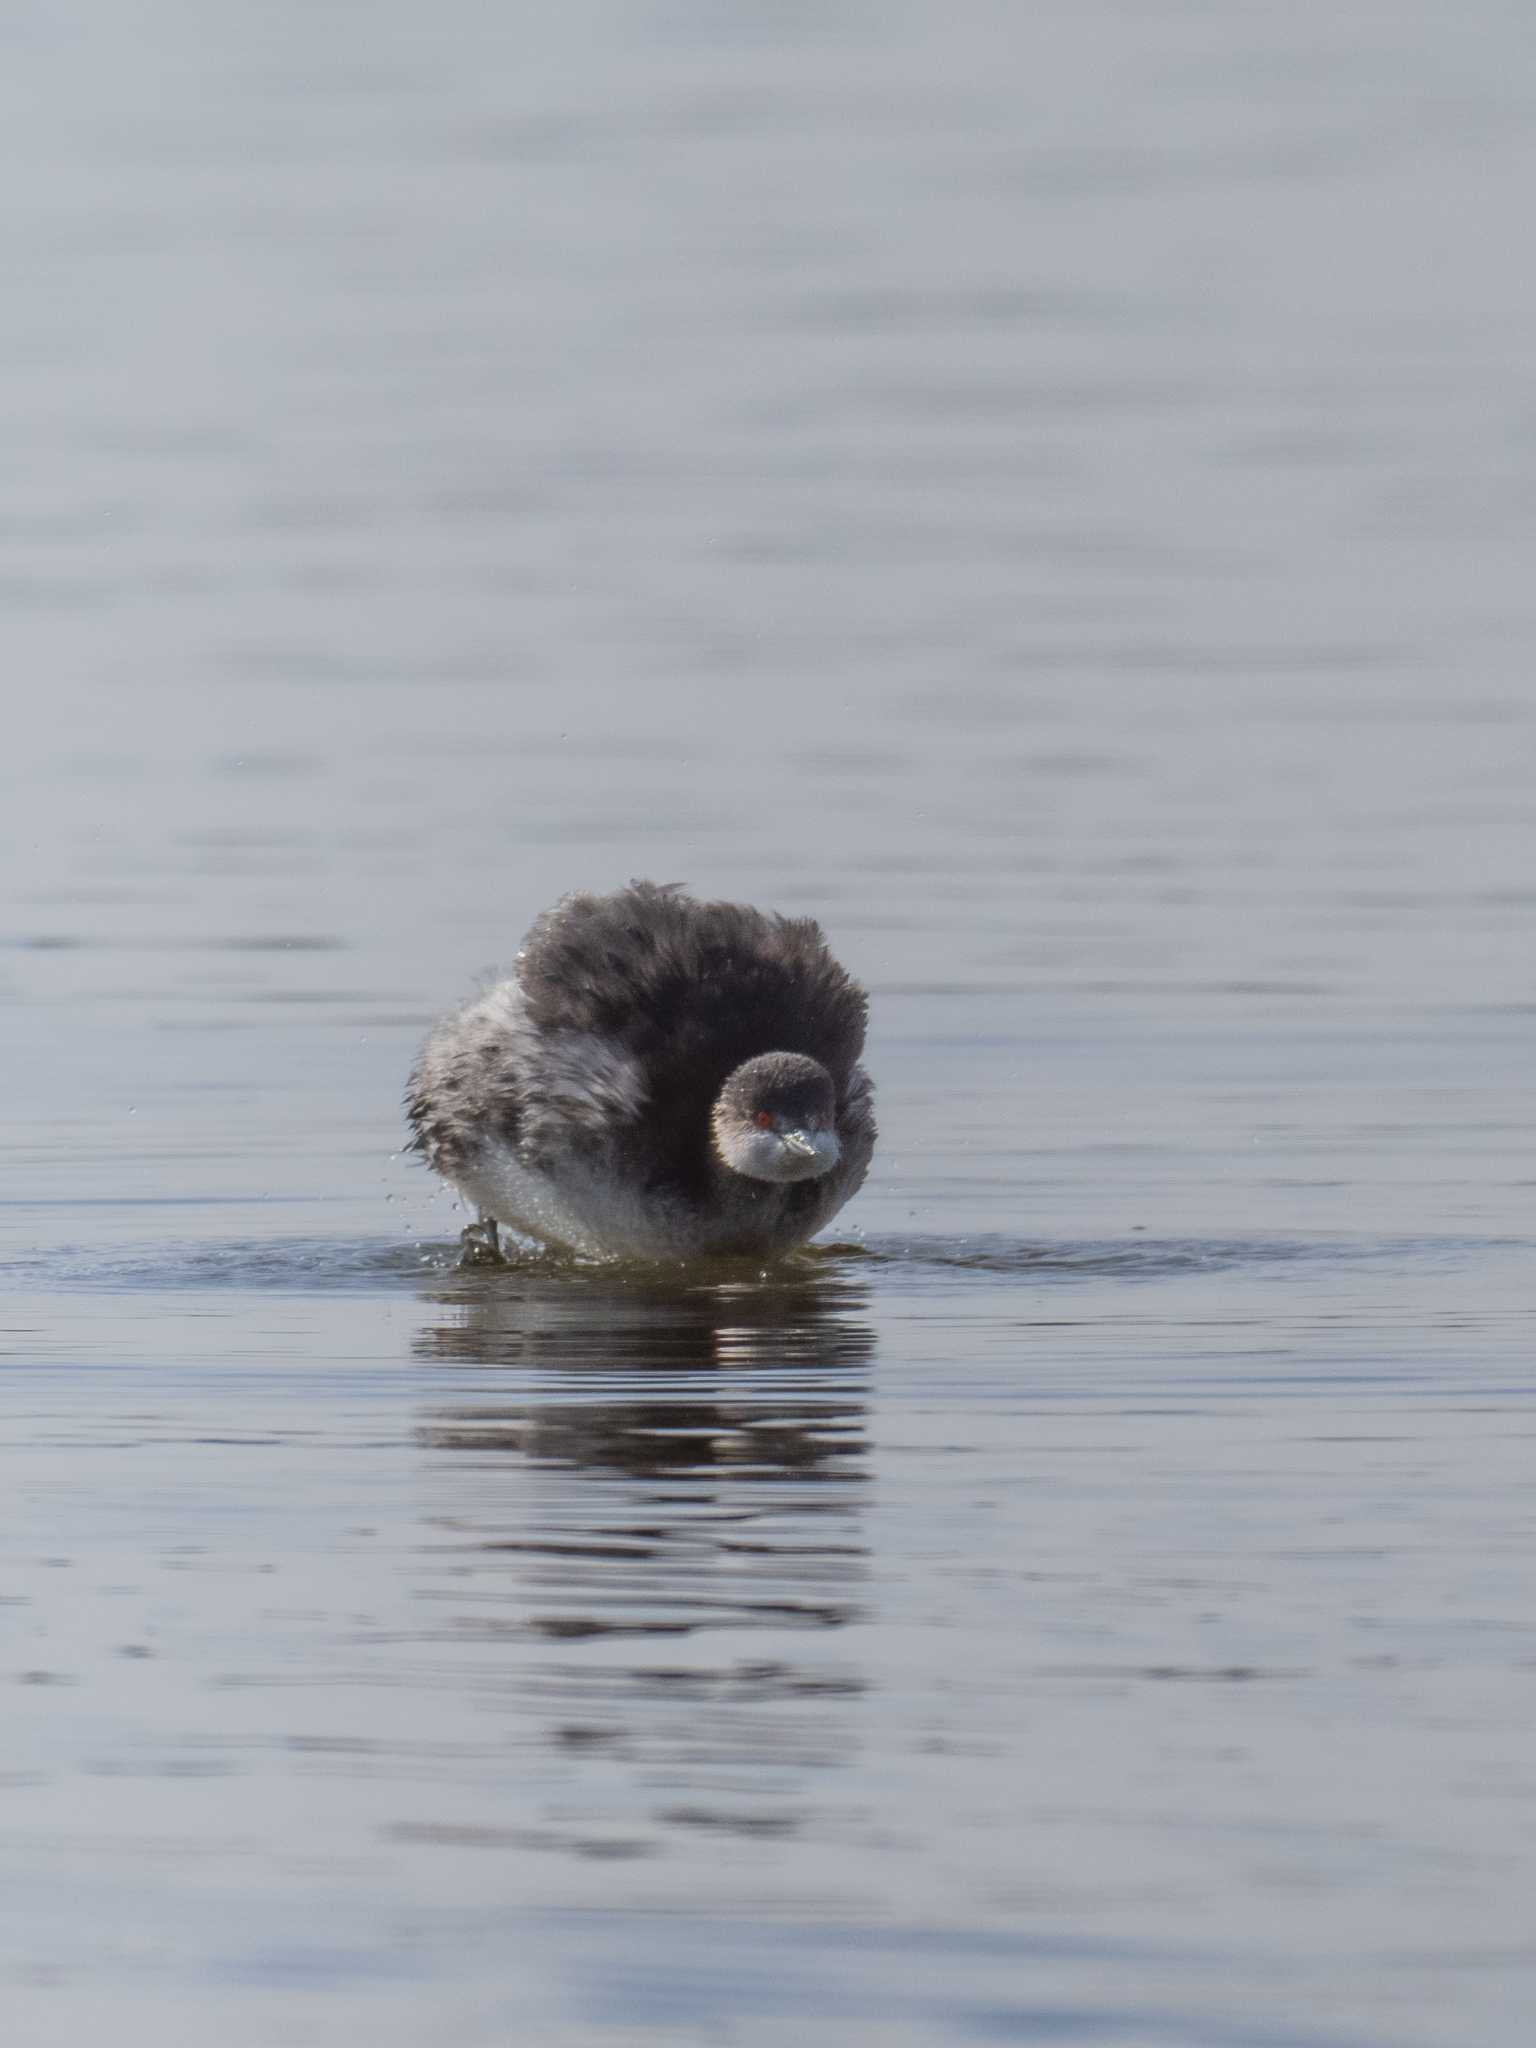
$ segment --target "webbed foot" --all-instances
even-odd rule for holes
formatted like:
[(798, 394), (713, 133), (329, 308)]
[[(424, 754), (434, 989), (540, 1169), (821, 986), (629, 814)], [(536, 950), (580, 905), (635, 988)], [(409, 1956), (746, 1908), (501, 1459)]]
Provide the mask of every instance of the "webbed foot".
[(508, 1263), (501, 1252), (497, 1220), (482, 1213), (477, 1222), (466, 1227), (461, 1233), (461, 1253), (459, 1262), (460, 1268), (480, 1266), (502, 1266)]

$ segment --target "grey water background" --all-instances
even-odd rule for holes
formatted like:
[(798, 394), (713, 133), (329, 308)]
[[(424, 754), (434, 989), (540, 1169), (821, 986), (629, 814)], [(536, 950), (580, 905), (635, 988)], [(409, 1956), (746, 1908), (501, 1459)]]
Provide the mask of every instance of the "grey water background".
[[(15, 9), (0, 30), (0, 608), (5, 638), (0, 967), (7, 1171), (0, 1195), (0, 2010), (8, 2043), (447, 2044), (1098, 2042), (1122, 2048), (1493, 2048), (1530, 2039), (1536, 1820), (1531, 1161), (1536, 724), (1536, 272), (1524, 255), (1536, 152), (1532, 17), (1514, 6), (870, 5), (150, 5)], [(766, 1279), (454, 1271), (458, 1212), (398, 1151), (400, 1083), (423, 1027), (560, 892), (641, 873), (821, 917), (872, 993), (883, 1149), (831, 1252)]]

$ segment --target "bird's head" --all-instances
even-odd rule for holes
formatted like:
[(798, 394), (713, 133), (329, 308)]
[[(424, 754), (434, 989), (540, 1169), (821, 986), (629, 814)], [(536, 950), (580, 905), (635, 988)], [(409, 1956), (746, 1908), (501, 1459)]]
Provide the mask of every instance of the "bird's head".
[(834, 1168), (842, 1154), (835, 1127), (836, 1093), (831, 1075), (820, 1063), (802, 1054), (771, 1052), (739, 1065), (727, 1078), (716, 1099), (710, 1121), (715, 1152), (729, 1169), (753, 1180), (786, 1183), (819, 1177)]

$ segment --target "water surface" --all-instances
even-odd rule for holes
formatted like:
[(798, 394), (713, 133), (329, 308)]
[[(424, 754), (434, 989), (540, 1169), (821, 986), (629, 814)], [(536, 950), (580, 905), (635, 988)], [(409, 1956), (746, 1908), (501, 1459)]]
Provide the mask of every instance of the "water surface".
[[(1290, 10), (617, 6), (210, 10), (156, 5), (13, 23), (0, 79), (9, 160), (0, 338), (0, 590), (7, 640), (0, 928), (9, 1174), (0, 1195), (0, 1679), (11, 1687), (0, 1795), (0, 1970), (9, 2039), (378, 2048), (987, 2041), (1169, 2048), (1524, 2048), (1536, 1985), (1527, 1908), (1536, 1838), (1531, 1142), (1536, 454), (1531, 266), (1515, 261), (1536, 154), (1527, 27), (1507, 7)], [(458, 1211), (399, 1150), (401, 1083), (422, 1030), (559, 892), (641, 873), (820, 917), (871, 992), (883, 1138), (874, 1178), (824, 1247), (777, 1272), (458, 1271)]]

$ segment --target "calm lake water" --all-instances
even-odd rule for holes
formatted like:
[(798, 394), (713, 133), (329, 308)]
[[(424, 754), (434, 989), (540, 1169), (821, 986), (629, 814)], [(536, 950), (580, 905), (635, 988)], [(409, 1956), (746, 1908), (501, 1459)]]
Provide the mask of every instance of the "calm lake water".
[[(0, 978), (9, 1170), (0, 1193), (0, 2014), (16, 2048), (218, 2040), (226, 2048), (748, 2048), (987, 2042), (1119, 2048), (1525, 2048), (1536, 1991), (1536, 1360), (1532, 1306), (1536, 840), (1536, 269), (1526, 258), (1536, 133), (1532, 17), (1514, 6), (883, 5), (617, 1), (86, 5), (4, 25), (0, 525), (6, 748), (0, 759)], [(558, 893), (639, 873), (818, 917), (872, 991), (883, 1148), (833, 1247), (771, 1277), (455, 1270), (459, 1212), (398, 1149), (400, 1087), (420, 1034)]]

